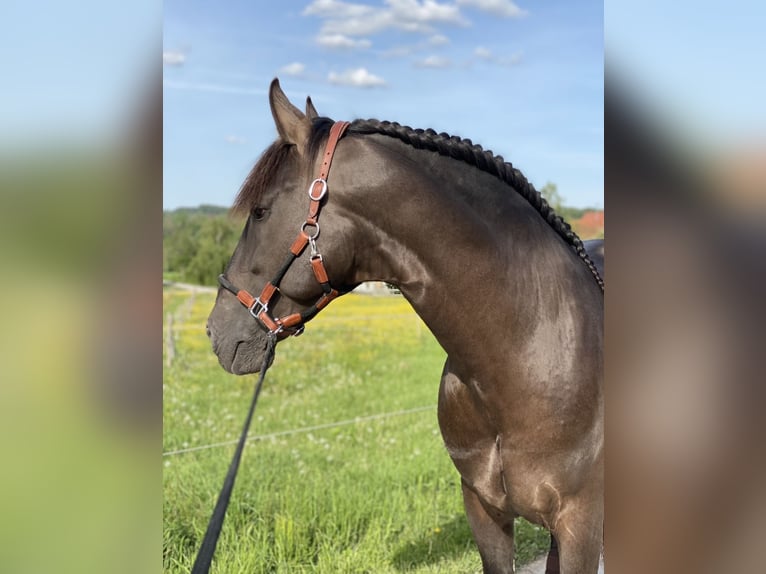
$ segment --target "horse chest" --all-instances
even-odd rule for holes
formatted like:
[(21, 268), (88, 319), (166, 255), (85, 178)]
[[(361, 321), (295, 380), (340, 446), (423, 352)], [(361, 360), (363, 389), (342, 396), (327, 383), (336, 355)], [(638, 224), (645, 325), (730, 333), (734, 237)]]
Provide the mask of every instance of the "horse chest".
[(545, 523), (560, 501), (555, 489), (551, 485), (558, 481), (536, 463), (537, 458), (515, 450), (508, 440), (502, 437), (483, 403), (472, 389), (457, 378), (453, 373), (445, 372), (441, 383), (439, 401), (439, 424), (446, 449), (466, 485), (479, 495), (480, 499), (498, 513), (508, 516), (521, 515), (535, 522)]

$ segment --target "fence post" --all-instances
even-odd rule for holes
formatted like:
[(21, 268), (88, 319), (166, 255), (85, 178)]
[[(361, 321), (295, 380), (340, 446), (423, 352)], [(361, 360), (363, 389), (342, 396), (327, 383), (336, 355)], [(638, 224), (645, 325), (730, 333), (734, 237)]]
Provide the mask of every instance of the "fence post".
[(171, 366), (174, 359), (175, 349), (174, 343), (173, 326), (173, 317), (172, 313), (167, 313), (167, 317), (166, 324), (167, 322), (166, 345), (166, 366), (169, 367)]

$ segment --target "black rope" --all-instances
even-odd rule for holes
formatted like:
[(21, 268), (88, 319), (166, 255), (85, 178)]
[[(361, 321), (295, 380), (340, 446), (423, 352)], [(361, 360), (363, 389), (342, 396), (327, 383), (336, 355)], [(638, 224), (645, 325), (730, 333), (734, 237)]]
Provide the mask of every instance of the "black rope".
[(252, 418), (267, 370), (274, 355), (276, 340), (276, 336), (269, 336), (263, 362), (243, 429), (214, 510), (190, 574), (208, 574), (223, 523), (238, 469), (241, 457), (248, 433)]

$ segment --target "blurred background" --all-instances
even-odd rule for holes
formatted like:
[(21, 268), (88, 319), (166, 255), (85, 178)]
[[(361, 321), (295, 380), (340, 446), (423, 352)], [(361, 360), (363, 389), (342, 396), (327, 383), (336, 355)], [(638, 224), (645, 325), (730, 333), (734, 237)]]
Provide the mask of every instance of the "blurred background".
[(161, 303), (158, 277), (161, 264), (161, 178), (162, 154), (161, 45), (162, 5), (154, 0), (126, 3), (78, 2), (11, 2), (0, 6), (0, 267), (3, 273), (0, 285), (0, 442), (3, 454), (0, 478), (0, 569), (5, 572), (157, 572), (161, 550)]
[[(163, 6), (157, 2), (59, 4), (10, 1), (1, 6), (0, 173), (0, 308), (5, 326), (0, 337), (0, 442), (4, 456), (0, 477), (0, 563), (4, 572), (148, 572), (161, 570), (161, 430), (162, 308), (158, 275), (162, 266), (162, 67), (192, 56), (180, 40), (163, 47)], [(763, 5), (750, 1), (710, 7), (685, 1), (669, 3), (606, 1), (603, 7), (606, 77), (604, 121), (604, 191), (610, 212), (607, 284), (607, 568), (613, 572), (754, 572), (763, 570), (765, 533), (763, 331), (765, 113)], [(385, 72), (343, 75), (350, 69), (325, 67), (322, 78), (343, 82), (387, 80)], [(513, 50), (500, 57), (486, 46), (471, 56), (486, 65), (517, 65)], [(446, 62), (422, 56), (420, 76)], [(497, 76), (492, 92), (517, 89), (491, 70), (485, 74)], [(574, 199), (562, 176), (551, 179), (566, 200)], [(500, 1), (475, 3), (507, 9), (515, 4)], [(535, 182), (541, 187), (547, 183), (542, 161)], [(447, 2), (417, 2), (419, 6), (471, 4)], [(320, 111), (340, 108), (319, 98)], [(229, 145), (249, 136), (231, 132)], [(227, 186), (222, 202), (237, 191)], [(539, 88), (549, 79), (529, 80)], [(533, 14), (535, 5), (517, 5)]]
[(609, 210), (606, 309), (607, 442), (606, 567), (611, 572), (754, 572), (763, 570), (766, 504), (763, 449), (765, 392), (763, 372), (764, 326), (766, 167), (766, 78), (761, 71), (766, 42), (758, 26), (766, 14), (762, 3), (737, 1), (724, 7), (687, 2), (605, 2), (606, 85), (605, 108), (605, 193)]

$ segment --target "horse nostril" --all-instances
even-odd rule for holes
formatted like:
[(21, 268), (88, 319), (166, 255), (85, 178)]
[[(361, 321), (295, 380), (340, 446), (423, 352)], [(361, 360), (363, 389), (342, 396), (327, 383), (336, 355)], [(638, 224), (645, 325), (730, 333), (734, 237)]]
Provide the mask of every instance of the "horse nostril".
[(209, 338), (211, 337), (211, 331), (209, 325), (210, 324), (206, 324), (206, 333)]

